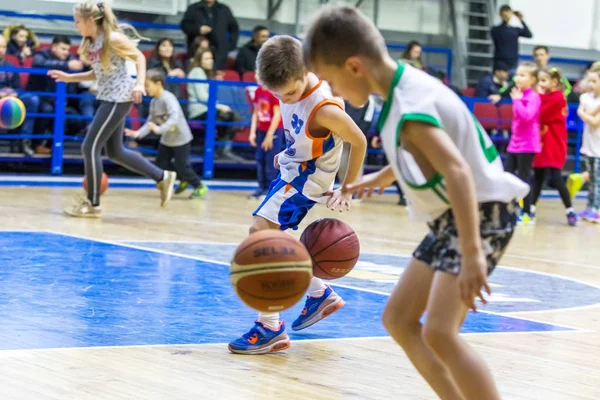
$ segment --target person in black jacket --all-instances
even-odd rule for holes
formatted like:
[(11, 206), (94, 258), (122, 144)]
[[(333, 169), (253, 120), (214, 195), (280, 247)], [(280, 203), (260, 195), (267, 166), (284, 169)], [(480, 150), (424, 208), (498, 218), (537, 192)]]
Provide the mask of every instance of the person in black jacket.
[(505, 62), (499, 61), (495, 63), (493, 70), (493, 74), (487, 74), (481, 77), (476, 87), (475, 93), (475, 97), (480, 98), (486, 98), (494, 102), (498, 102), (500, 98), (499, 91), (508, 85), (509, 75), (508, 67)]
[[(69, 53), (71, 43), (68, 37), (61, 35), (56, 35), (53, 40), (51, 47), (35, 53), (33, 57), (32, 67), (56, 70), (61, 70), (67, 72), (78, 72), (83, 70), (87, 67), (77, 57)], [(28, 81), (27, 90), (34, 92), (47, 92), (54, 93), (56, 90), (56, 82), (50, 77), (45, 75), (31, 74)], [(79, 114), (77, 110), (85, 108), (91, 101), (93, 105), (93, 99), (89, 98), (67, 98), (67, 114)], [(39, 98), (33, 100), (39, 104), (39, 113), (54, 113), (55, 105), (55, 97), (51, 96), (30, 96)], [(41, 118), (35, 123), (36, 131), (41, 132), (52, 129), (52, 120)], [(85, 125), (85, 121), (77, 120), (66, 120), (70, 131), (77, 131), (82, 129)], [(47, 154), (51, 151), (44, 144), (33, 146), (37, 154)], [(68, 83), (67, 88), (67, 94), (78, 94), (78, 87), (77, 83)], [(24, 130), (28, 133), (33, 133), (33, 123), (24, 124)]]
[[(203, 0), (189, 6), (185, 13), (180, 25), (181, 29), (187, 36), (188, 49), (190, 49), (193, 42), (197, 36), (204, 35), (208, 38), (214, 51), (215, 59), (215, 70), (225, 69), (227, 65), (227, 56), (228, 52), (236, 48), (239, 34), (239, 26), (229, 7), (214, 0)], [(190, 54), (190, 58), (194, 56)]]
[(270, 33), (269, 29), (266, 26), (255, 26), (252, 33), (252, 40), (239, 49), (236, 59), (236, 69), (241, 76), (246, 72), (254, 72), (256, 69), (256, 59), (261, 46), (269, 39)]
[[(501, 61), (505, 62), (508, 66), (509, 70), (512, 74), (518, 65), (519, 57), (519, 37), (532, 38), (533, 36), (531, 32), (523, 20), (523, 15), (520, 11), (514, 12), (509, 5), (505, 5), (500, 8), (500, 15), (503, 21), (500, 25), (494, 26), (491, 30), (491, 36), (495, 46), (494, 63)], [(520, 21), (524, 28), (514, 27), (508, 25), (514, 14)]]

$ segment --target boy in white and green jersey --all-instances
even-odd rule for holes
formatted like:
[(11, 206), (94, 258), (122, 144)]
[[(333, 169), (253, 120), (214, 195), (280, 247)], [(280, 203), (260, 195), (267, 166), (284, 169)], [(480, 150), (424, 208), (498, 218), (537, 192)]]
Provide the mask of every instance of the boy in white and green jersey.
[[(498, 153), (488, 137), (462, 101), (449, 89), (429, 75), (392, 59), (387, 52), (383, 38), (375, 26), (355, 8), (344, 6), (322, 8), (307, 32), (304, 45), (305, 61), (318, 76), (329, 83), (334, 95), (339, 95), (355, 106), (363, 105), (371, 93), (382, 95), (386, 101), (379, 121), (383, 146), (390, 165), (377, 173), (368, 175), (343, 189), (349, 192), (358, 192), (359, 198), (366, 189), (370, 194), (399, 180), (407, 198), (412, 216), (427, 222), (430, 231), (415, 251), (412, 259), (394, 290), (383, 313), (383, 322), (390, 335), (401, 345), (414, 365), (436, 393), (443, 399), (500, 399), (499, 393), (484, 361), (457, 335), (469, 309), (476, 310), (475, 297), (485, 302), (481, 291), (491, 293), (486, 278), (494, 269), (512, 237), (519, 211), (517, 201), (528, 193), (529, 186), (504, 170)], [(424, 312), (428, 315), (423, 327), (419, 321)]]

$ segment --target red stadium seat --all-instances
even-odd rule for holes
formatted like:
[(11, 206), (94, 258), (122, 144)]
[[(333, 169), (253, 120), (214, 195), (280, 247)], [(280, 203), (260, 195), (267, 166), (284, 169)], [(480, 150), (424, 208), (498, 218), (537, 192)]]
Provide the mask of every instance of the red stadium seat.
[(223, 73), (223, 79), (227, 81), (234, 81), (239, 82), (240, 80), (240, 76), (238, 72), (234, 70), (224, 70), (220, 71)]
[(475, 95), (475, 88), (471, 87), (466, 87), (468, 88), (463, 88), (461, 91), (463, 96), (468, 97), (474, 97)]
[(256, 75), (254, 71), (248, 71), (250, 72), (245, 72), (242, 77), (242, 81), (245, 82), (256, 82)]
[(500, 124), (499, 123), (499, 119), (498, 108), (494, 104), (488, 103), (475, 103), (474, 108), (474, 113), (475, 117), (479, 120), (483, 128), (487, 130), (492, 129), (498, 129)]
[(512, 104), (503, 104), (499, 106), (499, 120), (500, 118), (499, 125), (500, 125), (499, 129), (504, 130), (511, 130), (512, 126), (513, 114), (513, 109)]

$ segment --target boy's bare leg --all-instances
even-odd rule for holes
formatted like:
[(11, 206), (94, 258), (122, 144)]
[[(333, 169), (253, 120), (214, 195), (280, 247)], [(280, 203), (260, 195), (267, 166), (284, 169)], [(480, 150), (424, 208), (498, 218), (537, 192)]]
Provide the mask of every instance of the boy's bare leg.
[(444, 272), (436, 272), (434, 276), (427, 307), (427, 317), (423, 329), (423, 337), (426, 343), (446, 366), (452, 375), (455, 382), (466, 400), (492, 400), (501, 399), (490, 371), (483, 360), (459, 335), (460, 328), (468, 311), (461, 299), (458, 284), (458, 277)]
[(449, 371), (435, 354), (425, 343), (423, 339), (420, 318), (425, 310), (432, 281), (434, 275), (432, 269), (426, 264), (413, 258), (404, 272), (388, 301), (382, 316), (384, 326), (397, 343), (401, 346), (415, 367), (442, 400), (464, 400)]
[(249, 234), (251, 234), (261, 230), (272, 229), (280, 229), (280, 225), (274, 223), (268, 220), (261, 216), (257, 215), (253, 217), (252, 222), (250, 227), (249, 230)]

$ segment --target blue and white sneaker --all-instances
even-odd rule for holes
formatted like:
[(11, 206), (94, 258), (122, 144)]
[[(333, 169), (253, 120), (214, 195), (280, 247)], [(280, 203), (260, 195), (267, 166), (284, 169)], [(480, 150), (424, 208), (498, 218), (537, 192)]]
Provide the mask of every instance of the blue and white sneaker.
[(304, 329), (314, 324), (332, 314), (341, 308), (345, 305), (345, 301), (328, 286), (327, 286), (323, 296), (316, 298), (308, 296), (303, 310), (300, 316), (292, 323), (292, 330), (297, 331)]
[(285, 350), (290, 347), (290, 340), (285, 330), (285, 326), (282, 320), (277, 329), (268, 326), (259, 321), (255, 321), (255, 325), (244, 335), (236, 340), (229, 343), (228, 348), (232, 353), (249, 355), (264, 354)]

